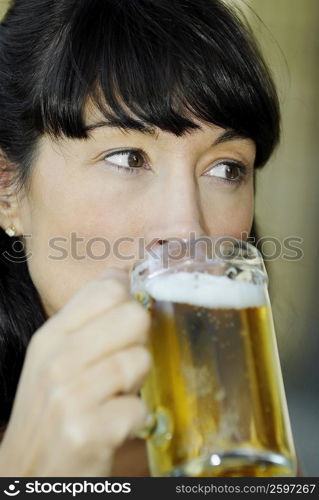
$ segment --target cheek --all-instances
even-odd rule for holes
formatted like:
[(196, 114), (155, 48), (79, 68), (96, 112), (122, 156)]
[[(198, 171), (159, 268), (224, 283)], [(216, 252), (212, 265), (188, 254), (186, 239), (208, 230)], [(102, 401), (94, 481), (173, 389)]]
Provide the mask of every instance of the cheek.
[(238, 238), (243, 238), (250, 233), (252, 225), (254, 213), (254, 194), (252, 183), (232, 192), (217, 192), (205, 198), (204, 211), (205, 225), (210, 236), (230, 236)]
[[(28, 263), (30, 274), (49, 316), (58, 311), (84, 284), (100, 275), (107, 267), (115, 265), (126, 268), (128, 263), (113, 256), (109, 250), (116, 240), (125, 237), (133, 237), (140, 232), (133, 211), (126, 210), (123, 190), (113, 184), (92, 182), (74, 178), (67, 181), (58, 177), (47, 180), (39, 178), (34, 186), (34, 195), (29, 204), (29, 209), (25, 211), (26, 232), (33, 235), (27, 242), (28, 250), (33, 255)], [(129, 246), (125, 242), (120, 245), (120, 254), (131, 254)]]

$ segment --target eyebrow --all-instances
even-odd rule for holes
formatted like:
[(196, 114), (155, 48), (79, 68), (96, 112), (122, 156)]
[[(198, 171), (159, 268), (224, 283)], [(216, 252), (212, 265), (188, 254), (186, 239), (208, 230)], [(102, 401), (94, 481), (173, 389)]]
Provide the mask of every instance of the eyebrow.
[[(135, 128), (136, 127), (121, 127), (117, 124), (113, 122), (102, 121), (97, 123), (85, 126), (84, 129), (86, 131), (91, 131), (100, 128), (104, 127), (113, 128), (123, 128), (130, 131), (138, 131), (146, 134), (153, 135), (156, 133), (155, 127), (141, 124)], [(221, 144), (229, 141), (240, 140), (246, 140), (251, 139), (247, 134), (237, 131), (233, 129), (227, 129), (213, 142), (213, 146)]]
[(123, 129), (131, 131), (137, 131), (151, 135), (155, 134), (155, 127), (146, 125), (140, 124), (135, 127), (131, 126), (125, 126), (121, 125), (117, 124), (119, 123), (113, 122), (102, 121), (97, 123), (85, 126), (84, 129), (86, 131), (91, 131), (103, 127)]
[(243, 133), (237, 131), (232, 129), (229, 129), (225, 131), (214, 141), (213, 146), (220, 144), (230, 141), (237, 140), (246, 140), (251, 139), (247, 134)]

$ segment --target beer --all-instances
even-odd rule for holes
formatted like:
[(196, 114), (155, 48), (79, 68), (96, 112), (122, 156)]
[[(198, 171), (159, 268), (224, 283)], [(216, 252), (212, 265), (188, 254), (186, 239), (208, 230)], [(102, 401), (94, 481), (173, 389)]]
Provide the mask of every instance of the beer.
[(153, 476), (225, 477), (230, 476), (295, 476), (296, 464), (270, 306), (266, 286), (243, 280), (236, 280), (203, 272), (182, 271), (161, 273), (147, 282), (139, 297), (148, 306), (152, 319), (149, 347), (153, 358), (153, 367), (142, 393), (150, 412), (155, 414), (157, 425), (156, 430), (147, 442), (150, 469)]

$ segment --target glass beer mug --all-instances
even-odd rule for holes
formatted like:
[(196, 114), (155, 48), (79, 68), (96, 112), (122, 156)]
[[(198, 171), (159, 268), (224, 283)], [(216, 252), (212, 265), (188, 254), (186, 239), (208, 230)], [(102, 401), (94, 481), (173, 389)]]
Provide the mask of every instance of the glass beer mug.
[(151, 372), (142, 390), (142, 396), (146, 403), (150, 414), (149, 422), (143, 432), (147, 442), (148, 459), (152, 476), (213, 477), (272, 477), (295, 476), (297, 467), (267, 287), (267, 276), (261, 255), (255, 247), (243, 241), (232, 238), (212, 238), (204, 237), (197, 240), (174, 240), (163, 245), (141, 262), (137, 263), (132, 272), (132, 294), (149, 309), (151, 316), (149, 347), (153, 361)]

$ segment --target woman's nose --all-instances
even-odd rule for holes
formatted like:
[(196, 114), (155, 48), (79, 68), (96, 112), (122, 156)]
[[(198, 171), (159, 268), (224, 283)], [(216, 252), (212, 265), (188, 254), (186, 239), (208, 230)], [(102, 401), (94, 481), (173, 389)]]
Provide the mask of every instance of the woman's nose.
[(145, 235), (147, 243), (162, 244), (167, 240), (178, 239), (188, 239), (199, 238), (207, 233), (203, 216), (199, 193), (197, 185), (194, 180), (189, 179), (178, 183), (174, 182), (169, 186), (166, 185), (157, 195), (156, 200), (153, 199), (149, 214), (148, 225), (148, 230)]

